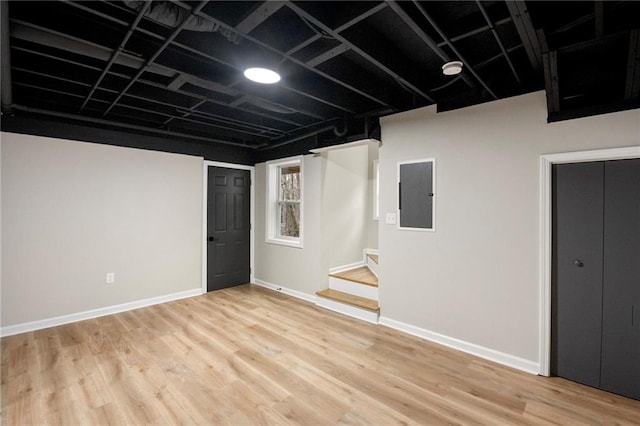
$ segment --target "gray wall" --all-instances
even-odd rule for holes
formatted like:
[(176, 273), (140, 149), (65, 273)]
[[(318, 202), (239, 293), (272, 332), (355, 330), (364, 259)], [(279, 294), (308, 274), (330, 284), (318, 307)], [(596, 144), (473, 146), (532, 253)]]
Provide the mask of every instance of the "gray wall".
[(368, 189), (368, 145), (363, 145), (354, 147), (333, 150), (323, 154), (322, 207), (322, 271), (324, 271), (324, 287), (328, 286), (328, 269), (363, 261), (363, 249), (367, 248), (368, 238), (368, 225), (371, 221), (369, 204), (370, 200)]
[(375, 182), (374, 161), (379, 160), (379, 147), (375, 144), (368, 144), (368, 171), (367, 198), (368, 196), (366, 217), (367, 229), (367, 240), (366, 247), (370, 249), (377, 249), (378, 245), (379, 221), (374, 219), (374, 202)]
[(320, 289), (321, 271), (320, 273), (321, 246), (321, 158), (306, 154), (303, 159), (303, 248), (289, 247), (265, 242), (266, 172), (266, 163), (256, 164), (255, 179), (256, 196), (255, 205), (256, 212), (255, 235), (255, 279), (290, 289), (308, 295), (313, 295)]
[(540, 92), (468, 108), (437, 114), (434, 106), (386, 117), (381, 121), (383, 145), (380, 150), (381, 196), (381, 219), (388, 212), (396, 212), (397, 162), (432, 157), (436, 158), (436, 232), (398, 231), (394, 225), (380, 224), (380, 303), (382, 316), (419, 328), (537, 363), (540, 325), (539, 300), (540, 191), (539, 158), (540, 154), (640, 145), (640, 110), (636, 110), (547, 124), (545, 93)]
[(307, 155), (303, 157), (304, 200), (303, 223), (303, 248), (289, 247), (265, 242), (265, 217), (266, 163), (256, 164), (255, 277), (257, 281), (292, 290), (299, 296), (314, 297), (316, 291), (328, 287), (328, 269), (362, 261), (364, 248), (378, 248), (369, 245), (377, 242), (377, 221), (372, 220), (371, 184), (372, 179), (370, 149), (367, 145), (328, 151), (321, 155)]
[[(3, 132), (1, 160), (2, 230), (2, 327), (56, 317), (201, 288), (202, 166), (203, 158)], [(106, 272), (116, 272), (114, 284), (105, 284)]]

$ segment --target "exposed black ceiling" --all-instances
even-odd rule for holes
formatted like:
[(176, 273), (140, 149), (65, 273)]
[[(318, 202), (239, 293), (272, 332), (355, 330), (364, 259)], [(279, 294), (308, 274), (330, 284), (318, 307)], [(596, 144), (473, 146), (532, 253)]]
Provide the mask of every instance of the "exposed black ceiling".
[[(640, 107), (640, 1), (413, 1), (304, 1), (300, 2), (260, 1), (86, 1), (9, 1), (10, 57), (3, 55), (2, 113), (40, 117), (214, 144), (225, 144), (262, 152), (309, 142), (321, 146), (376, 135), (379, 116), (436, 103), (440, 112), (543, 89), (547, 91), (549, 121)], [(283, 80), (275, 85), (261, 85), (244, 79), (242, 72), (248, 66), (267, 66), (279, 70)], [(443, 76), (441, 66), (450, 59), (464, 62), (463, 73), (457, 76)], [(11, 74), (4, 69), (10, 58)]]

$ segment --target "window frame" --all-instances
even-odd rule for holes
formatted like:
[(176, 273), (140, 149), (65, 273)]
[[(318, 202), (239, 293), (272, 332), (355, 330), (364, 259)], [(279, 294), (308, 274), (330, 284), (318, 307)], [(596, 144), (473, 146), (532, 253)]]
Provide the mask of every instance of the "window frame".
[[(267, 243), (299, 248), (303, 248), (304, 220), (304, 177), (303, 156), (297, 156), (278, 160), (268, 161), (266, 164), (267, 183), (266, 194), (266, 228), (265, 240)], [(283, 168), (286, 168), (296, 166), (300, 168), (300, 201), (280, 201), (280, 173)], [(300, 213), (299, 226), (299, 237), (294, 237), (284, 236), (280, 235), (280, 208), (282, 204), (291, 204), (294, 203), (298, 204)]]

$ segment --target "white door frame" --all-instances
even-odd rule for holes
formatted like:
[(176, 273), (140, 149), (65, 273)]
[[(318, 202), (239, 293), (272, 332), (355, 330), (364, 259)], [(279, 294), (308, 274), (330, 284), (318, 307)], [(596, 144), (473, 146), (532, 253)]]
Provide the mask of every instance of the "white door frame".
[(540, 227), (541, 234), (540, 243), (540, 287), (539, 308), (540, 322), (539, 345), (540, 375), (550, 376), (551, 332), (551, 283), (552, 249), (551, 245), (552, 239), (552, 165), (556, 164), (601, 161), (623, 159), (640, 158), (640, 146), (631, 147), (584, 151), (542, 155), (540, 159)]
[(203, 211), (202, 218), (202, 293), (207, 293), (207, 252), (208, 248), (207, 241), (207, 212), (208, 190), (208, 175), (209, 167), (218, 167), (230, 169), (246, 170), (250, 170), (250, 264), (250, 281), (254, 283), (254, 254), (255, 240), (254, 236), (255, 208), (255, 167), (251, 166), (220, 162), (215, 161), (203, 160), (203, 200), (202, 207)]

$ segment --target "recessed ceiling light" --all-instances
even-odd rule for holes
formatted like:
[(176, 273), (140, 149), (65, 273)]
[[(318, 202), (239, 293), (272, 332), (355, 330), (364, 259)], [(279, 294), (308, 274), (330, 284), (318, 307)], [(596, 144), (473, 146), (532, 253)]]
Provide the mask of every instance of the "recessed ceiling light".
[(263, 84), (273, 84), (279, 82), (281, 78), (278, 73), (270, 69), (262, 68), (254, 67), (256, 68), (249, 68), (244, 71), (244, 74), (246, 78), (252, 81)]
[(463, 63), (460, 61), (452, 61), (445, 63), (442, 67), (442, 71), (444, 75), (456, 75), (462, 72)]

